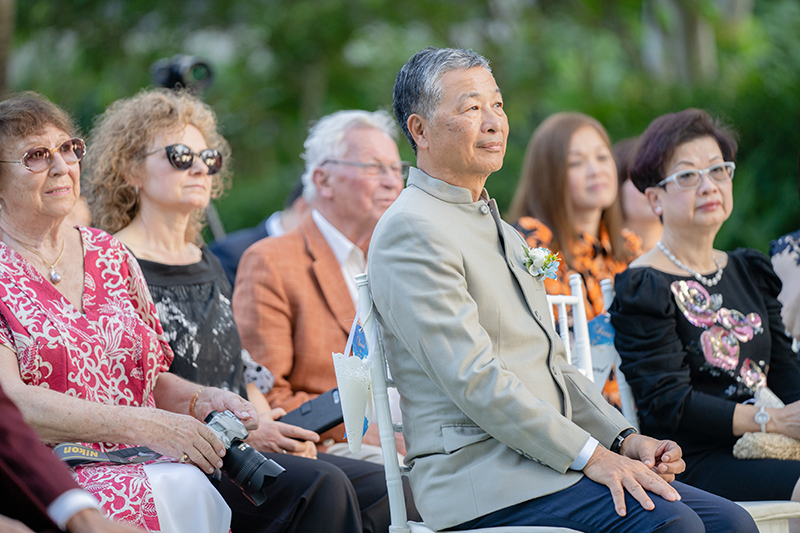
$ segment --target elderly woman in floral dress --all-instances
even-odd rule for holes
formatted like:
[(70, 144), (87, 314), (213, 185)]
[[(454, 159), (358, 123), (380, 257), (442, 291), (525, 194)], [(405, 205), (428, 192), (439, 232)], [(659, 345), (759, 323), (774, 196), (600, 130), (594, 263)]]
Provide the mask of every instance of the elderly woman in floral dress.
[(80, 196), (80, 161), (87, 148), (76, 135), (71, 119), (64, 111), (35, 93), (25, 93), (0, 102), (0, 328), (0, 383), (45, 443), (78, 442), (99, 452), (111, 452), (142, 444), (163, 456), (136, 464), (89, 463), (75, 467), (75, 477), (84, 488), (98, 498), (106, 516), (153, 531), (228, 532), (231, 511), (201, 471), (212, 473), (226, 451), (220, 439), (200, 421), (211, 411), (230, 409), (250, 428), (258, 426), (254, 407), (236, 394), (211, 387), (200, 390), (198, 386), (167, 372), (172, 356), (138, 265), (126, 248), (106, 232), (63, 223)]

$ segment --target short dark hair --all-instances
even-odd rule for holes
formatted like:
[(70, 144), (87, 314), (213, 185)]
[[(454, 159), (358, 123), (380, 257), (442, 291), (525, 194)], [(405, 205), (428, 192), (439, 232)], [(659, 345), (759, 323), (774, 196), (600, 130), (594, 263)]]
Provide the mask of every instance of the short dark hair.
[(439, 83), (443, 75), (448, 71), (460, 69), (465, 70), (476, 67), (482, 67), (491, 72), (488, 60), (482, 56), (470, 50), (460, 49), (427, 47), (412, 56), (398, 73), (393, 90), (393, 109), (398, 123), (408, 139), (416, 155), (417, 146), (407, 126), (408, 118), (414, 113), (430, 120), (433, 111), (443, 98), (443, 91)]
[(666, 177), (665, 166), (672, 157), (677, 147), (698, 138), (711, 137), (715, 139), (725, 161), (734, 161), (738, 148), (734, 133), (731, 128), (701, 109), (690, 108), (679, 112), (663, 115), (652, 121), (640, 138), (640, 144), (630, 170), (630, 177), (635, 186), (642, 192), (656, 185)]

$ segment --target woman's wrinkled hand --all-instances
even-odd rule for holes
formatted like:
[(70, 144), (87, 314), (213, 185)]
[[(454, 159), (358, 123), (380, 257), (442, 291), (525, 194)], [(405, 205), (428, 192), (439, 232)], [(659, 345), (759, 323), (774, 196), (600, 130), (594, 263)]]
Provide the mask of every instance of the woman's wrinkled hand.
[(159, 453), (181, 460), (185, 453), (189, 460), (207, 473), (212, 474), (215, 468), (221, 468), (225, 449), (223, 444), (213, 431), (201, 422), (187, 415), (177, 414), (158, 409), (142, 409), (142, 419), (139, 425), (140, 442)]
[(214, 411), (221, 413), (227, 410), (232, 411), (240, 420), (248, 431), (253, 431), (258, 427), (259, 421), (259, 416), (254, 406), (248, 401), (237, 394), (214, 387), (207, 387), (202, 390), (195, 401), (194, 408), (194, 413), (198, 420), (205, 420), (208, 414)]
[(314, 459), (318, 454), (314, 443), (319, 441), (320, 437), (317, 433), (295, 426), (277, 421), (275, 420), (286, 414), (280, 407), (261, 414), (258, 429), (251, 432), (246, 442), (256, 450), (268, 453), (285, 453)]

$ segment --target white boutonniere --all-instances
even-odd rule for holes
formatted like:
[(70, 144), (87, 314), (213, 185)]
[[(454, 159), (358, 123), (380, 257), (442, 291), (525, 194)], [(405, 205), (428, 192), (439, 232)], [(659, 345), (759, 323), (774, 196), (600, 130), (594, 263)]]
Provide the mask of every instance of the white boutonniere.
[(532, 249), (523, 244), (523, 250), (525, 258), (524, 265), (530, 274), (538, 281), (542, 281), (546, 278), (557, 279), (556, 273), (560, 263), (558, 260), (558, 253), (552, 253), (549, 249), (542, 247)]

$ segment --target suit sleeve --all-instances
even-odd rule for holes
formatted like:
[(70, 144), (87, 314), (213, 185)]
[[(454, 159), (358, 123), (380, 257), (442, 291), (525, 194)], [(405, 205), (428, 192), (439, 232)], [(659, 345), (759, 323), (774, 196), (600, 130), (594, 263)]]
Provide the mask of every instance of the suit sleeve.
[(254, 361), (266, 367), (274, 375), (274, 385), (267, 398), (272, 406), (284, 408), (288, 412), (315, 396), (305, 392), (292, 390), (292, 386), (287, 377), (291, 374), (294, 364), (293, 317), (292, 308), (279, 272), (258, 245), (246, 250), (239, 265), (233, 299), (234, 316), (240, 335), (243, 348), (249, 352)]
[(57, 459), (49, 449), (42, 445), (35, 433), (24, 421), (21, 413), (0, 387), (0, 491), (4, 496), (0, 502), (0, 514), (21, 519), (28, 525), (56, 529), (47, 517), (46, 508), (59, 496), (67, 491), (80, 488), (70, 475), (68, 468)]
[(565, 417), (551, 404), (538, 398), (494, 357), (490, 337), (479, 321), (478, 307), (468, 290), (461, 253), (446, 238), (433, 222), (424, 217), (403, 211), (383, 222), (378, 245), (370, 249), (370, 287), (383, 324), (414, 358), (437, 387), (469, 418), (500, 442), (564, 474), (589, 438), (589, 433)]

